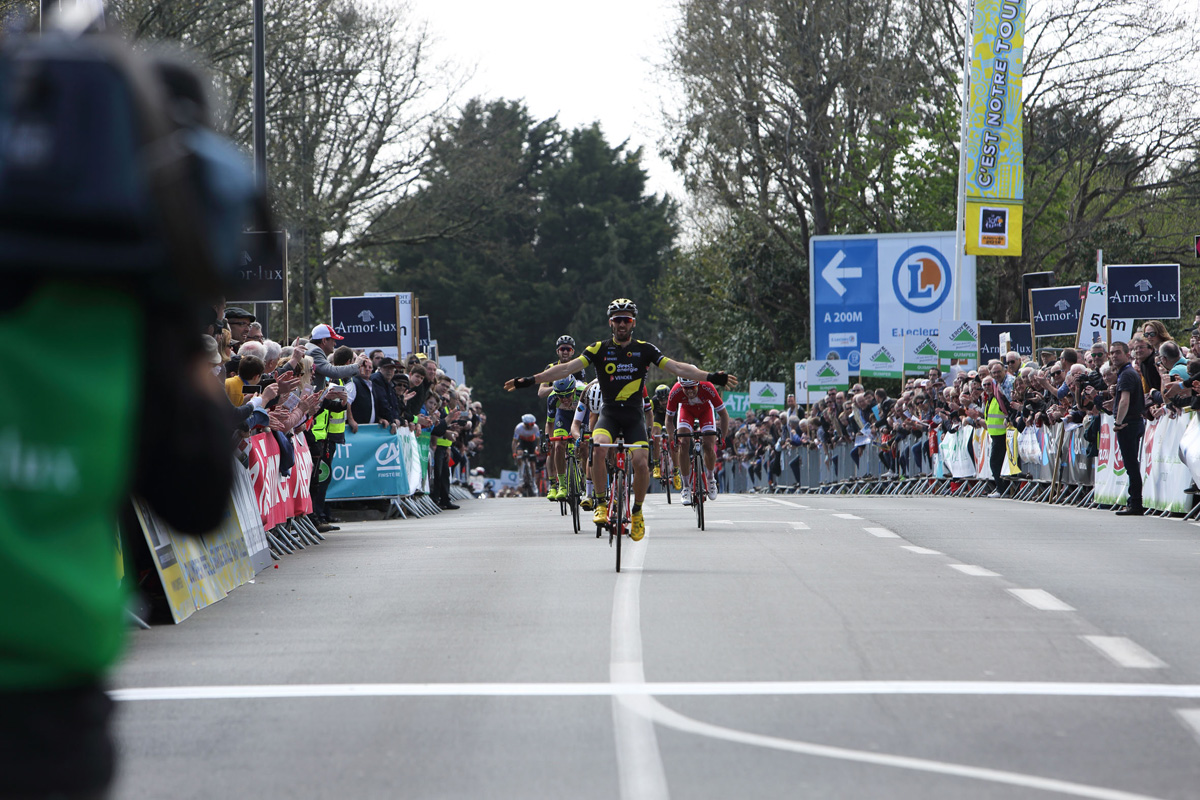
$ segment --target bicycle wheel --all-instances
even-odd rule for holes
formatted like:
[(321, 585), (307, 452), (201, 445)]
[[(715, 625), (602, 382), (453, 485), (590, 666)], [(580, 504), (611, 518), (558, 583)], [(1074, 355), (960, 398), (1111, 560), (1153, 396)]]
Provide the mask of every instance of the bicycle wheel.
[(624, 537), (624, 507), (626, 500), (624, 493), (625, 481), (622, 473), (617, 489), (617, 499), (615, 505), (614, 527), (616, 539), (616, 572), (621, 572), (621, 561), (622, 541)]
[(566, 502), (569, 508), (572, 521), (573, 530), (576, 535), (580, 532), (580, 510), (579, 506), (580, 500), (581, 483), (578, 465), (572, 453), (568, 460), (567, 467), (567, 489)]
[(662, 478), (668, 504), (672, 503), (671, 497), (672, 489), (672, 465), (670, 456), (664, 452), (664, 456), (662, 460)]
[(702, 456), (698, 453), (694, 453), (692, 460), (693, 505), (697, 518), (697, 525), (699, 529), (704, 530), (703, 507), (707, 492), (707, 488), (703, 470), (704, 464)]

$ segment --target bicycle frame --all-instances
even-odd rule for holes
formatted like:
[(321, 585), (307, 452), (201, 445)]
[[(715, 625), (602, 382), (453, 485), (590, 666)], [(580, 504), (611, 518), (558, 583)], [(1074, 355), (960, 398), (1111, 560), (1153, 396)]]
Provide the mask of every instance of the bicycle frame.
[(593, 447), (610, 448), (613, 464), (608, 473), (609, 495), (607, 524), (610, 534), (609, 541), (611, 546), (615, 539), (616, 561), (616, 571), (620, 573), (622, 538), (629, 533), (628, 529), (632, 519), (633, 491), (633, 470), (629, 460), (630, 450), (645, 449), (645, 445), (625, 445), (623, 439), (619, 438), (613, 443), (597, 443), (593, 441)]

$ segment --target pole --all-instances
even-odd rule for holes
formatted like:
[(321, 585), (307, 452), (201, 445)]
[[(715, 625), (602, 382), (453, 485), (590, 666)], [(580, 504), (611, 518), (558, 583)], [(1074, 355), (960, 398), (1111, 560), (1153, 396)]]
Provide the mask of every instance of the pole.
[(967, 9), (966, 29), (964, 35), (964, 57), (962, 105), (960, 129), (960, 151), (956, 221), (956, 239), (954, 259), (954, 320), (961, 317), (962, 261), (965, 249), (965, 205), (967, 152), (966, 154), (970, 79), (970, 66), (973, 53), (973, 19), (974, 5), (972, 2)]
[[(252, 10), (253, 14), (253, 96), (252, 105), (253, 127), (253, 156), (255, 181), (259, 190), (265, 192), (267, 184), (265, 115), (265, 35), (264, 0), (253, 0)], [(270, 337), (269, 324), (271, 307), (269, 303), (255, 303), (254, 314), (262, 325), (264, 336)], [(287, 333), (286, 328), (282, 335), (286, 339)]]

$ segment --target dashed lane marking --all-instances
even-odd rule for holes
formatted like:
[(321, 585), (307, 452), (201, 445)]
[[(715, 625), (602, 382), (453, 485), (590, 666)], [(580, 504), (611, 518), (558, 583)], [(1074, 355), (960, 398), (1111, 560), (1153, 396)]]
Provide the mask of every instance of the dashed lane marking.
[(765, 501), (787, 506), (800, 509), (810, 509), (810, 507), (808, 506), (793, 502), (767, 497), (762, 497), (761, 499)]
[(852, 514), (844, 513), (836, 513), (831, 516), (842, 519), (851, 520), (861, 520), (862, 518), (858, 516)]
[(902, 548), (914, 553), (924, 555), (940, 555), (943, 554), (939, 551), (919, 546), (911, 545), (903, 545)]
[(1000, 577), (1000, 574), (980, 566), (965, 564), (949, 564), (950, 567), (966, 575), (978, 577)]
[(868, 527), (863, 529), (874, 536), (881, 538), (900, 538), (899, 535), (885, 528), (877, 527)]
[(1074, 608), (1044, 590), (1036, 589), (1010, 589), (1006, 590), (1028, 605), (1039, 610), (1052, 611), (1074, 611)]
[(1119, 666), (1134, 669), (1158, 669), (1165, 668), (1167, 664), (1131, 640), (1125, 637), (1085, 635), (1080, 637), (1094, 647)]

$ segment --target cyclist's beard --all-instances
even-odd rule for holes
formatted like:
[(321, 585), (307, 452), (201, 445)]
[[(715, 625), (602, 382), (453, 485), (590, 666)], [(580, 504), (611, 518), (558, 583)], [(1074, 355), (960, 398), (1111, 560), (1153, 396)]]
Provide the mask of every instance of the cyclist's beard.
[(616, 329), (613, 332), (613, 339), (617, 344), (622, 345), (629, 343), (632, 338), (632, 328), (628, 328), (623, 334)]

